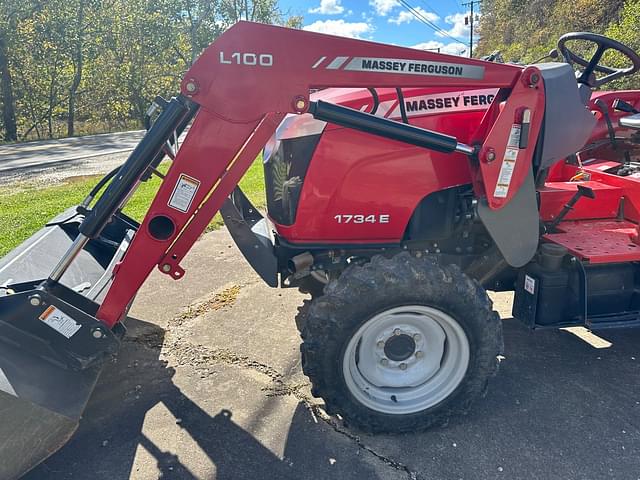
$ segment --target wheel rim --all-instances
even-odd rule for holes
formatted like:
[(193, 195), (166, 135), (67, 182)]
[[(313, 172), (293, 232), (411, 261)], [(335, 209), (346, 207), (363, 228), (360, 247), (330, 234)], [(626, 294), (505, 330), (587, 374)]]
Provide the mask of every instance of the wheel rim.
[(370, 409), (389, 414), (408, 414), (422, 411), (439, 403), (453, 393), (465, 376), (469, 364), (470, 350), (468, 339), (460, 324), (449, 315), (435, 308), (419, 305), (409, 305), (385, 310), (365, 322), (351, 338), (347, 344), (343, 358), (343, 374), (347, 388), (358, 401)]

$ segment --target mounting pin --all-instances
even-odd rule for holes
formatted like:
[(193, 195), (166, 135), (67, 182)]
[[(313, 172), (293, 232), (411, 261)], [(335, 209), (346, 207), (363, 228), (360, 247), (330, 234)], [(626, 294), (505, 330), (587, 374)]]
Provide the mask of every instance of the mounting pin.
[(29, 297), (29, 301), (32, 306), (38, 306), (42, 304), (42, 298), (37, 294), (36, 294)]

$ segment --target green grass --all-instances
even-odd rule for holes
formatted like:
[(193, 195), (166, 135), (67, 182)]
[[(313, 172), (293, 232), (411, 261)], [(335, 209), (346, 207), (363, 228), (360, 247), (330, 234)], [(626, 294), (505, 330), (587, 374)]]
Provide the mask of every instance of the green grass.
[[(72, 178), (56, 186), (46, 187), (21, 184), (0, 188), (0, 258), (41, 228), (50, 219), (67, 208), (80, 203), (99, 179), (100, 175)], [(265, 205), (263, 172), (260, 156), (249, 169), (240, 183), (241, 187), (248, 197), (258, 208)], [(155, 178), (141, 185), (127, 205), (124, 211), (137, 220), (142, 220), (160, 184), (160, 178)], [(211, 223), (209, 230), (219, 228), (223, 223), (218, 213)], [(169, 165), (162, 165), (159, 170), (166, 171)]]

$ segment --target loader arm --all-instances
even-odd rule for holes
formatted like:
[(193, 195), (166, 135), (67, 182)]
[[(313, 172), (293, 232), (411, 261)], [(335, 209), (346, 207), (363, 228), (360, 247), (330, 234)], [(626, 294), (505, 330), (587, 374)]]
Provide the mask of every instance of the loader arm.
[(500, 88), (498, 98), (507, 101), (500, 109), (498, 100), (488, 111), (476, 136), (478, 148), (470, 161), (478, 177), (477, 188), (486, 194), (490, 208), (497, 209), (508, 203), (523, 182), (530, 168), (533, 148), (525, 148), (509, 178), (508, 192), (496, 188), (512, 125), (522, 121), (522, 111), (528, 111), (527, 124), (535, 140), (543, 114), (544, 93), (536, 68), (491, 63), (470, 59), (247, 22), (240, 22), (226, 32), (205, 51), (185, 75), (181, 87), (183, 95), (200, 106), (197, 116), (162, 184), (123, 261), (117, 266), (113, 283), (96, 315), (110, 327), (121, 319), (133, 297), (156, 264), (162, 272), (177, 280), (185, 274), (180, 263), (287, 113), (318, 112), (309, 99), (310, 90), (328, 87), (452, 87), (463, 89)]

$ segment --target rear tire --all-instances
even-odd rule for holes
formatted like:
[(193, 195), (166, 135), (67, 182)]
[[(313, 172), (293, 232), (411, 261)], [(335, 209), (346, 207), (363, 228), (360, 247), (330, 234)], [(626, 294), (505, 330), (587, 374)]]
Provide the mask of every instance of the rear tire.
[(311, 380), (313, 395), (324, 399), (328, 413), (341, 415), (348, 424), (366, 432), (402, 433), (422, 430), (445, 423), (453, 415), (466, 413), (474, 400), (484, 394), (489, 379), (497, 370), (498, 356), (502, 351), (502, 332), (500, 320), (484, 290), (454, 265), (441, 266), (431, 259), (413, 257), (406, 252), (389, 259), (378, 255), (365, 265), (353, 265), (325, 288), (324, 295), (311, 301), (302, 333), (302, 364), (304, 372)]

